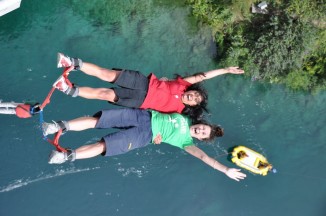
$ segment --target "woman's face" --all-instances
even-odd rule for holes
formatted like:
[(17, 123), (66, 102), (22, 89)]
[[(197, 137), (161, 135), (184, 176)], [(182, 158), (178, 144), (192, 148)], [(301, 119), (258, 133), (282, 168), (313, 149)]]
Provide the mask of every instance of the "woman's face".
[(203, 140), (204, 139), (209, 138), (211, 131), (211, 127), (209, 125), (201, 124), (197, 124), (190, 126), (190, 135), (195, 138), (199, 140)]
[(199, 92), (194, 90), (189, 90), (191, 91), (187, 91), (182, 95), (181, 99), (183, 103), (190, 106), (194, 106), (200, 104), (203, 100), (202, 96)]

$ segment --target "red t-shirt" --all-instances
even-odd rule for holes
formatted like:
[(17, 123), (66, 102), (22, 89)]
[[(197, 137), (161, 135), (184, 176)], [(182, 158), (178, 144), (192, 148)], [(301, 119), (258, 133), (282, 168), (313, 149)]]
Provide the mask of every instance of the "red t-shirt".
[(185, 106), (181, 100), (181, 96), (185, 91), (191, 84), (179, 77), (175, 80), (167, 81), (162, 81), (158, 79), (154, 74), (150, 74), (149, 77), (150, 78), (147, 96), (144, 101), (140, 108), (145, 109), (151, 109), (162, 112), (167, 113), (171, 113), (176, 112), (181, 113)]

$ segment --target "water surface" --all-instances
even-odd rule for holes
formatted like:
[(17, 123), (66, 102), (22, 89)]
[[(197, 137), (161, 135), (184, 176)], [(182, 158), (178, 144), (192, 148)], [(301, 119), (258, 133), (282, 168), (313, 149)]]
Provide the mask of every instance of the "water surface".
[[(173, 215), (196, 216), (200, 215), (247, 216), (273, 215), (325, 216), (326, 193), (325, 152), (325, 112), (326, 96), (325, 92), (314, 95), (300, 92), (292, 92), (280, 86), (254, 82), (242, 76), (226, 75), (205, 82), (209, 93), (210, 120), (223, 126), (226, 132), (225, 136), (209, 146), (198, 143), (207, 153), (229, 167), (235, 167), (228, 159), (227, 154), (232, 146), (245, 145), (265, 155), (277, 169), (278, 173), (263, 177), (246, 172), (248, 176), (243, 182), (236, 182), (176, 148), (164, 145), (149, 147), (113, 158), (102, 157), (55, 166), (47, 164), (48, 153), (54, 148), (42, 140), (37, 117), (30, 119), (19, 119), (14, 116), (0, 115), (0, 140), (2, 147), (0, 154), (0, 215), (116, 215), (120, 216), (141, 215)], [(219, 67), (214, 59), (216, 51), (211, 33), (207, 27), (197, 24), (181, 1), (107, 1), (101, 0), (91, 1), (36, 0), (22, 2), (21, 8), (0, 18), (0, 61), (2, 66), (0, 84), (0, 100), (19, 102), (29, 100), (42, 101), (61, 72), (55, 65), (57, 52), (63, 52), (102, 66), (135, 69), (147, 74), (152, 71), (159, 76), (173, 77), (175, 73), (189, 74)], [(55, 92), (49, 105), (44, 110), (46, 120), (70, 119), (91, 114), (101, 109), (114, 107), (104, 102), (68, 97), (59, 92)], [(108, 131), (90, 131), (68, 133), (61, 138), (62, 145), (74, 148), (80, 145), (94, 142)], [(76, 84), (97, 87), (107, 87), (105, 83), (76, 71), (71, 73), (70, 77)]]

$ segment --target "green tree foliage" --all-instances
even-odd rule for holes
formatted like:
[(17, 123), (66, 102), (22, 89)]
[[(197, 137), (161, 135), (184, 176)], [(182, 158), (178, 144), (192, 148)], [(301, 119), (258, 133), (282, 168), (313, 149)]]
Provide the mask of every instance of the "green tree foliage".
[[(310, 53), (315, 33), (314, 29), (295, 20), (286, 17), (272, 16), (270, 20), (265, 24), (257, 28), (262, 32), (257, 39), (252, 44), (253, 48), (250, 53), (253, 58), (253, 62), (259, 67), (259, 77), (270, 79), (277, 76), (284, 76), (292, 70), (298, 70), (302, 68), (303, 60), (306, 54)], [(255, 29), (256, 27), (251, 28)]]
[(325, 59), (326, 49), (326, 39), (325, 26), (326, 7), (323, 0), (286, 0), (270, 1), (268, 4), (268, 10), (267, 14), (250, 14), (250, 6), (257, 1), (239, 1), (235, 0), (227, 1), (199, 0), (187, 0), (192, 5), (195, 16), (212, 27), (214, 33), (219, 51), (217, 59), (222, 65), (238, 65), (242, 67), (246, 70), (246, 74), (256, 79), (266, 80), (270, 82), (284, 83), (290, 88), (297, 90), (307, 90), (326, 89)]
[(232, 33), (235, 25), (240, 22), (248, 18), (250, 15), (249, 11), (251, 3), (254, 1), (252, 0), (233, 0), (230, 4), (230, 1), (198, 0), (187, 0), (188, 4), (192, 5), (193, 14), (202, 21), (210, 25), (216, 40), (219, 45), (223, 46), (226, 36)]

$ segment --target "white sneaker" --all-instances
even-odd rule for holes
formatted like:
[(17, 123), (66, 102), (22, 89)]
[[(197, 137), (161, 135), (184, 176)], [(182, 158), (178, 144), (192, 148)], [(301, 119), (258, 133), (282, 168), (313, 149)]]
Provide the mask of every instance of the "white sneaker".
[(64, 77), (62, 76), (60, 76), (53, 85), (53, 87), (54, 87), (59, 90), (63, 92), (67, 91), (69, 89), (69, 85), (66, 82)]
[(51, 154), (50, 154), (48, 163), (51, 164), (61, 164), (67, 161), (67, 158), (66, 153), (57, 151), (56, 150), (52, 150)]
[(58, 53), (57, 56), (57, 66), (58, 68), (65, 67), (70, 67), (72, 64), (71, 58), (61, 53)]
[(42, 128), (44, 136), (46, 136), (50, 134), (53, 134), (57, 132), (61, 129), (59, 125), (56, 122), (52, 123), (48, 123), (44, 122), (43, 124), (42, 122)]

